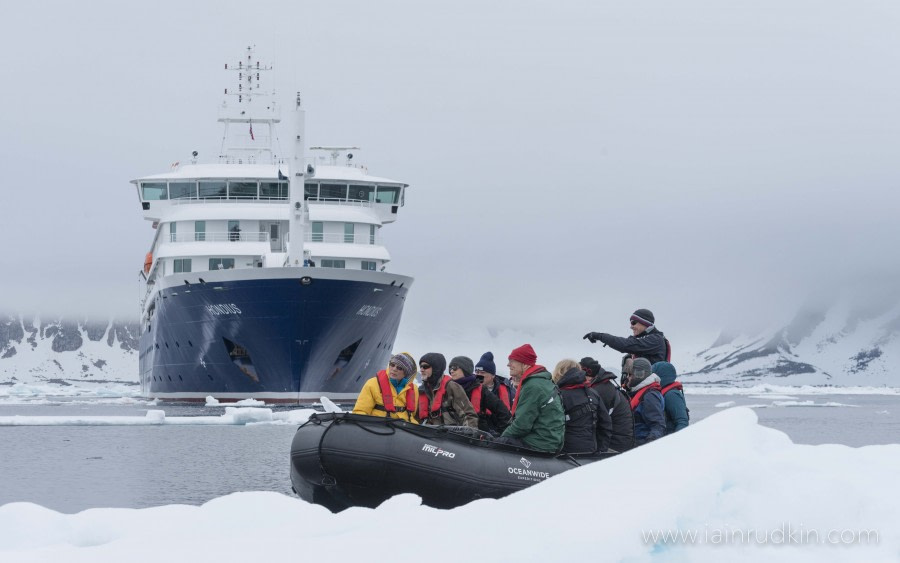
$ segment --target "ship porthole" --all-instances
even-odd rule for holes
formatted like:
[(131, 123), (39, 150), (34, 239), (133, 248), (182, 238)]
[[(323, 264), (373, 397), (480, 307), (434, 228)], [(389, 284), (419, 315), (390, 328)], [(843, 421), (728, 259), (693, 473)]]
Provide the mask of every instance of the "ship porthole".
[(312, 283), (312, 279), (308, 276), (303, 276), (305, 277), (300, 278), (300, 283), (305, 286), (307, 286), (311, 284)]

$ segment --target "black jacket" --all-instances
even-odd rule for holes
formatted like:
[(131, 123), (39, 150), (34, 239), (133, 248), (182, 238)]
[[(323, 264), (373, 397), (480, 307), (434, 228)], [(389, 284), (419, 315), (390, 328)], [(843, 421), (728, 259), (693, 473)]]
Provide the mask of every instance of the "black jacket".
[(609, 448), (622, 453), (634, 447), (634, 422), (633, 415), (627, 395), (612, 381), (616, 376), (610, 372), (600, 374), (594, 378), (591, 388), (599, 394), (610, 416), (612, 427)]
[(637, 358), (646, 358), (652, 364), (663, 361), (667, 361), (666, 345), (664, 334), (653, 327), (646, 330), (637, 336), (631, 336), (626, 338), (618, 337), (605, 333), (600, 333), (599, 340), (610, 347), (619, 352), (632, 354)]
[(473, 392), (477, 387), (481, 387), (481, 400), (480, 409), (475, 409), (478, 416), (478, 428), (482, 430), (498, 436), (504, 431), (509, 424), (511, 419), (510, 411), (499, 397), (482, 386), (480, 382), (476, 380), (463, 388), (471, 402)]
[(557, 382), (566, 416), (565, 439), (563, 453), (591, 453), (608, 449), (612, 432), (612, 422), (599, 395), (585, 384), (585, 373), (577, 368), (572, 368)]

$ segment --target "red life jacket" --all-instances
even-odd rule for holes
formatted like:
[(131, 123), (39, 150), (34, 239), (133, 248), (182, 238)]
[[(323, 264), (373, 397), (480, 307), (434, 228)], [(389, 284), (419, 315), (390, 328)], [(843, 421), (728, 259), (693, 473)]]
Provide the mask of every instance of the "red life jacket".
[(545, 367), (538, 365), (533, 366), (523, 374), (518, 386), (515, 400), (511, 409), (510, 408), (511, 414), (515, 414), (515, 411), (518, 403), (521, 396), (521, 391), (524, 383), (527, 377), (537, 372), (546, 371)]
[[(477, 386), (472, 392), (470, 399), (476, 414), (481, 414), (481, 403), (483, 386)], [(499, 387), (499, 398), (509, 410), (509, 392), (505, 385), (501, 383), (498, 383)], [(484, 413), (489, 416), (493, 414), (490, 409), (485, 408)]]
[(415, 405), (415, 391), (411, 384), (406, 393), (406, 403), (407, 407), (396, 407), (393, 403), (393, 398), (392, 385), (389, 380), (386, 370), (380, 370), (376, 376), (384, 404), (383, 409), (389, 413), (397, 413), (410, 412), (409, 405)]
[[(507, 387), (503, 382), (498, 383), (499, 387), (499, 397), (504, 404), (509, 410), (510, 407), (510, 402), (509, 391)], [(489, 410), (487, 414), (490, 414)]]
[(664, 396), (669, 391), (673, 389), (682, 390), (683, 392), (683, 387), (681, 382), (676, 381), (670, 384), (665, 387), (661, 388), (661, 392)]
[(630, 403), (632, 411), (634, 411), (640, 403), (643, 395), (648, 391), (652, 389), (660, 390), (661, 388), (658, 382), (655, 382), (639, 390), (632, 398)]
[(469, 397), (476, 414), (480, 414), (481, 412), (482, 386), (478, 385), (473, 389), (470, 397)]
[(429, 409), (428, 398), (426, 393), (420, 393), (418, 409), (418, 417), (420, 421), (424, 421), (431, 415), (439, 415), (442, 411), (442, 404), (446, 389), (447, 383), (452, 379), (447, 375), (442, 376), (440, 385), (435, 394)]

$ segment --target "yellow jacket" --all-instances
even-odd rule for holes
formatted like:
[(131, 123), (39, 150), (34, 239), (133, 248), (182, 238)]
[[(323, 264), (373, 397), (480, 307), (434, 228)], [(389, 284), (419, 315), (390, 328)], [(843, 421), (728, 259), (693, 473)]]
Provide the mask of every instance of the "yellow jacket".
[(407, 390), (411, 388), (415, 399), (409, 410), (402, 412), (388, 413), (384, 408), (384, 402), (377, 376), (366, 381), (359, 395), (352, 411), (355, 414), (359, 414), (384, 417), (390, 415), (391, 417), (418, 423), (415, 414), (418, 402), (418, 391), (413, 377), (411, 377), (399, 394), (392, 384), (390, 387), (394, 407), (399, 409), (400, 407), (407, 408), (406, 402)]

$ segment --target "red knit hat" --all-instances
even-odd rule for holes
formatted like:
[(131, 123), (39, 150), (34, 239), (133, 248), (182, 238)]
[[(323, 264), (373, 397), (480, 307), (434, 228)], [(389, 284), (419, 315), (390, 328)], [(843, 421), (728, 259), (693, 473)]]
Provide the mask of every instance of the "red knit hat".
[(537, 360), (537, 356), (534, 350), (530, 344), (525, 344), (515, 349), (509, 354), (509, 359), (521, 362), (526, 365), (536, 365)]

